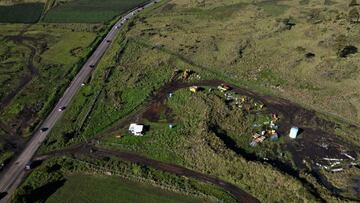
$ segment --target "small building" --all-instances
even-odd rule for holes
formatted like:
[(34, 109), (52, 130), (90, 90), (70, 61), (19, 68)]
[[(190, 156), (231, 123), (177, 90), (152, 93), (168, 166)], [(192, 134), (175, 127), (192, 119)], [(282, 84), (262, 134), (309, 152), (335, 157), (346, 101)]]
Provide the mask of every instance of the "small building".
[(133, 123), (131, 124), (130, 124), (129, 128), (129, 132), (136, 136), (143, 136), (143, 134), (144, 126), (142, 125), (137, 124)]
[(297, 127), (292, 127), (290, 130), (289, 137), (293, 139), (296, 139), (298, 135), (299, 131), (299, 128)]

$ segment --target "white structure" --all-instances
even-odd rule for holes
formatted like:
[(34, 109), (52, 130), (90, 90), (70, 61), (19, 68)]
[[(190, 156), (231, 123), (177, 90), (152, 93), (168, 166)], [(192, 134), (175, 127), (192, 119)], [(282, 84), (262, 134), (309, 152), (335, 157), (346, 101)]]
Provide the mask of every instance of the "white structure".
[(298, 135), (299, 129), (298, 127), (292, 127), (290, 131), (289, 137), (293, 139), (296, 139), (297, 135)]
[(143, 125), (140, 125), (133, 123), (131, 125), (130, 123), (129, 130), (130, 132), (136, 136), (142, 136), (143, 134), (142, 135), (144, 127)]

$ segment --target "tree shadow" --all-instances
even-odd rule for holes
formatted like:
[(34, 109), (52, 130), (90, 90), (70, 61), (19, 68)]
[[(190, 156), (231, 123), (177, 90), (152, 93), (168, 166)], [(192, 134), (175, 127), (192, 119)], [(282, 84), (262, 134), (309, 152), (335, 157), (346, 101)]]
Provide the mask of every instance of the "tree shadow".
[(32, 191), (31, 194), (27, 195), (26, 196), (26, 202), (44, 202), (61, 187), (63, 186), (66, 181), (67, 180), (63, 179), (58, 181), (57, 181), (46, 184)]

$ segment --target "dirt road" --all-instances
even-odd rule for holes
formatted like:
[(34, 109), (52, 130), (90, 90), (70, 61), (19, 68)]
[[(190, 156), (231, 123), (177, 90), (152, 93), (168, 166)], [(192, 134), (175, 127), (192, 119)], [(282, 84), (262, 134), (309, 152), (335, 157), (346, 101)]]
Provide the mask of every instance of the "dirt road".
[(213, 184), (223, 189), (231, 194), (238, 202), (251, 203), (256, 203), (261, 202), (251, 195), (234, 185), (225, 181), (219, 179), (215, 177), (197, 172), (178, 165), (167, 163), (152, 159), (132, 153), (127, 152), (110, 150), (96, 147), (91, 144), (86, 144), (74, 148), (51, 153), (47, 155), (40, 156), (35, 160), (44, 160), (56, 156), (61, 156), (66, 154), (70, 154), (74, 155), (79, 154), (89, 154), (96, 157), (117, 157), (123, 160), (154, 168), (162, 171), (171, 173), (179, 176), (183, 176), (191, 178), (204, 182)]

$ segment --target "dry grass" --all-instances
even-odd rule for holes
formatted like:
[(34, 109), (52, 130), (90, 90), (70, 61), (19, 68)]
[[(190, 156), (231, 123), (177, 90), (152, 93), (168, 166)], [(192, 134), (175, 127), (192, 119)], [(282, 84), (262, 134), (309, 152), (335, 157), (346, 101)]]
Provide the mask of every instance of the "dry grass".
[[(268, 93), (279, 95), (316, 110), (337, 116), (354, 123), (360, 123), (358, 112), (359, 106), (359, 70), (358, 66), (360, 57), (356, 54), (344, 59), (337, 56), (338, 50), (348, 44), (360, 47), (358, 33), (359, 27), (347, 22), (348, 2), (338, 0), (329, 5), (323, 5), (316, 1), (312, 1), (299, 3), (294, 1), (273, 1), (266, 3), (250, 3), (251, 1), (240, 0), (228, 1), (201, 1), (173, 0), (153, 13), (144, 20), (139, 20), (128, 35), (144, 40), (151, 44), (161, 44), (165, 48), (212, 70), (217, 70), (222, 72), (230, 78), (240, 81), (246, 81), (260, 89), (267, 89)], [(289, 31), (283, 21), (290, 18), (296, 24)], [(316, 57), (308, 59), (304, 56), (309, 52), (314, 53)]]

